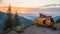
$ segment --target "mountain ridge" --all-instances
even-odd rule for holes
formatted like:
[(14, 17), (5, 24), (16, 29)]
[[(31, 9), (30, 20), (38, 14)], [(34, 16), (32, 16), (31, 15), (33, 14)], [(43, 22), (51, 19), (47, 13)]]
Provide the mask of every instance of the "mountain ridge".
[[(6, 13), (0, 12), (0, 30), (2, 30), (3, 25), (4, 27), (4, 22), (7, 16)], [(18, 16), (20, 20), (21, 24), (33, 24), (33, 21), (29, 19), (25, 18), (22, 16)], [(15, 14), (14, 13), (14, 15), (15, 15)]]
[(55, 22), (59, 19), (60, 19), (60, 16), (55, 16), (57, 17), (53, 17), (53, 18)]

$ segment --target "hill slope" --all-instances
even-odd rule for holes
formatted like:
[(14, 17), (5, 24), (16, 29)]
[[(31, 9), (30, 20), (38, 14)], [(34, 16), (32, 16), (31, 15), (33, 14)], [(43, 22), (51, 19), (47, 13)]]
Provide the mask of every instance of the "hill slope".
[(55, 16), (57, 17), (53, 17), (54, 21), (56, 22), (60, 17), (60, 16)]
[[(7, 16), (6, 13), (0, 12), (0, 29), (1, 31), (4, 24), (4, 22)], [(33, 24), (33, 21), (24, 17), (20, 16), (19, 17), (21, 24)]]

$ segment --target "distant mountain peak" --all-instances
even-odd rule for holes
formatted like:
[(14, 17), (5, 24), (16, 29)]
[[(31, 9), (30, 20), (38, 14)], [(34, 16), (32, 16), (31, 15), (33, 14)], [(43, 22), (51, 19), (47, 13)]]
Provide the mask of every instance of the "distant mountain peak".
[(56, 20), (60, 19), (60, 16), (55, 16), (57, 17), (53, 17), (54, 21), (58, 21)]
[(32, 19), (30, 18), (29, 18), (26, 16), (19, 15), (22, 17), (26, 18), (27, 19)]

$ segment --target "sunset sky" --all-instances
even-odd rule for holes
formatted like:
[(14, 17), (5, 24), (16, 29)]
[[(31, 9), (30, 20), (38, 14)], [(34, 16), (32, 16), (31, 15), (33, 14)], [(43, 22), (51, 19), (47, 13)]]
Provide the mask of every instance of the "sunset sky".
[[(2, 8), (4, 7), (2, 6), (9, 6), (10, 3), (11, 7), (15, 7), (13, 8), (12, 9), (13, 13), (16, 9), (18, 12), (19, 13), (26, 13), (30, 14), (28, 13), (33, 14), (34, 13), (35, 14), (39, 13), (48, 14), (60, 14), (60, 0), (0, 0), (0, 8), (1, 6), (0, 11), (5, 10), (6, 11), (8, 9), (5, 7), (6, 9)], [(18, 8), (18, 9), (17, 10), (17, 8)]]

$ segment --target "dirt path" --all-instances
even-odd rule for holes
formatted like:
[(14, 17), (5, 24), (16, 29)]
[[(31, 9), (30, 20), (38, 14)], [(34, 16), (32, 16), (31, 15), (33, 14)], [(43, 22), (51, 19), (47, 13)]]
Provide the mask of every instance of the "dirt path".
[(23, 33), (19, 33), (22, 34), (60, 34), (60, 31), (59, 30), (55, 31), (54, 31), (49, 28), (45, 28), (39, 27), (35, 25), (33, 26), (29, 26), (29, 27), (25, 29)]

